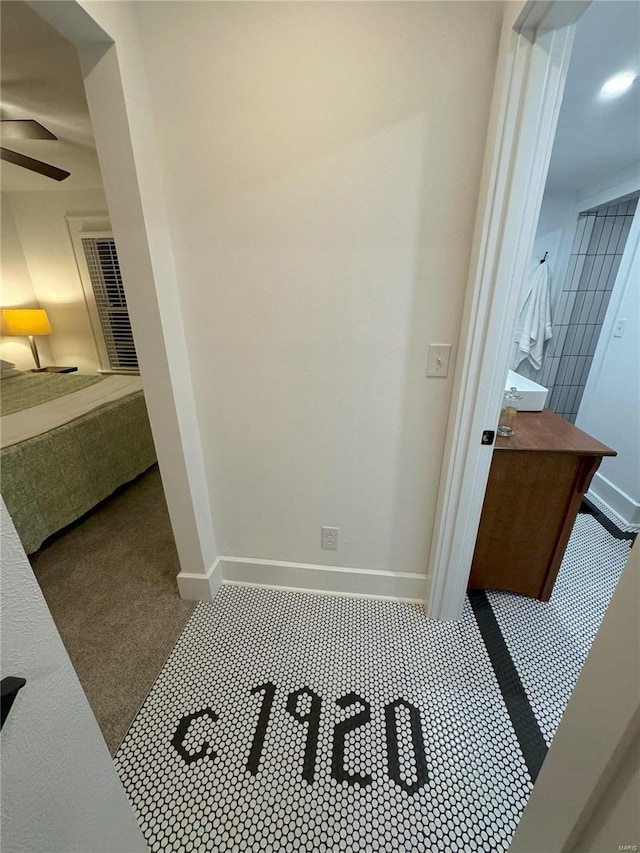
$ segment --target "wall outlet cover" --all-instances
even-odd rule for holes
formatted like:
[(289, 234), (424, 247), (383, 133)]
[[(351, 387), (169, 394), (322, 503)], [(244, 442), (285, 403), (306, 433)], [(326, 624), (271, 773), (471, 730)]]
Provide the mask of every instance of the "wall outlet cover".
[(624, 334), (627, 322), (627, 320), (621, 318), (617, 320), (614, 328), (613, 337), (622, 338)]
[(331, 527), (323, 526), (321, 529), (321, 548), (327, 550), (337, 550), (338, 546), (338, 539), (339, 527)]

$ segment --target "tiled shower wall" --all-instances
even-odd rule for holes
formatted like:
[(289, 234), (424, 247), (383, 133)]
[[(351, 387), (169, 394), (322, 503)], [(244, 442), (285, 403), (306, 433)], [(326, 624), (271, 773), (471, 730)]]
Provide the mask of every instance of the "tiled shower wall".
[(545, 359), (538, 381), (550, 390), (548, 407), (573, 423), (576, 417), (626, 242), (638, 201), (637, 197), (580, 214), (569, 265), (554, 317), (554, 333), (546, 352)]

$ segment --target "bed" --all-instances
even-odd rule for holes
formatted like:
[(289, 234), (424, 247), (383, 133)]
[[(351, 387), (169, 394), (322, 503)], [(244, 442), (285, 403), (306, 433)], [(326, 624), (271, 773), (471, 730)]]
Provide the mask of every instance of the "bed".
[(134, 479), (157, 461), (140, 378), (135, 376), (115, 376), (35, 373), (10, 370), (2, 373), (0, 384), (0, 488), (26, 552), (33, 553), (51, 535), (81, 517), (120, 486)]

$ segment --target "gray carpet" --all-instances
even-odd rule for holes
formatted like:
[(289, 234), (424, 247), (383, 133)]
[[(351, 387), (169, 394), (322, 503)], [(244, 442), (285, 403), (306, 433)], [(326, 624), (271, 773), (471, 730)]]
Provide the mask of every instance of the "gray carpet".
[(179, 565), (158, 468), (154, 465), (148, 472), (107, 500), (81, 521), (49, 540), (30, 560), (56, 624), (110, 750), (114, 754), (193, 610), (195, 604), (179, 599), (176, 581)]

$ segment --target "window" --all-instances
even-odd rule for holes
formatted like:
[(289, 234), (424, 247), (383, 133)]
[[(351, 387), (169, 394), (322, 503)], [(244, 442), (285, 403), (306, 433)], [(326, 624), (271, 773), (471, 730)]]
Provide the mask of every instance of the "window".
[(81, 241), (87, 265), (109, 362), (109, 367), (113, 370), (138, 370), (138, 364), (121, 274), (115, 244), (113, 238), (82, 237)]
[(99, 354), (103, 370), (124, 373), (138, 373), (138, 363), (116, 247), (112, 233), (105, 229), (97, 230), (96, 226), (104, 223), (104, 217), (68, 217), (68, 222)]

